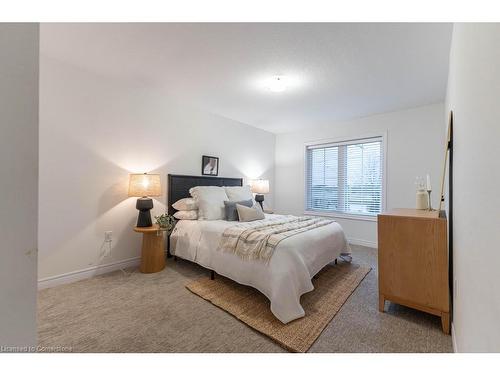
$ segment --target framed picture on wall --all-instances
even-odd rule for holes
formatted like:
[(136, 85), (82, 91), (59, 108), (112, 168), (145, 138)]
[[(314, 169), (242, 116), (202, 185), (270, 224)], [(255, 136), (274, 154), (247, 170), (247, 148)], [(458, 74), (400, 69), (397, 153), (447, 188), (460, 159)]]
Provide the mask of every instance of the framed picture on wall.
[(202, 175), (218, 176), (219, 159), (218, 157), (202, 155)]

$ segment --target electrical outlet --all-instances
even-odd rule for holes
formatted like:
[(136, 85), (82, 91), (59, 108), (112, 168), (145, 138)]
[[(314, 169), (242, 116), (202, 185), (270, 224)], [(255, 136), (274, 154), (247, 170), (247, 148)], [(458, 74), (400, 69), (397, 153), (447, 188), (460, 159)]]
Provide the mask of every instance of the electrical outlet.
[(104, 232), (105, 238), (105, 242), (112, 242), (112, 231), (106, 231)]
[(458, 281), (455, 277), (454, 281), (453, 290), (454, 299), (457, 299), (458, 295)]

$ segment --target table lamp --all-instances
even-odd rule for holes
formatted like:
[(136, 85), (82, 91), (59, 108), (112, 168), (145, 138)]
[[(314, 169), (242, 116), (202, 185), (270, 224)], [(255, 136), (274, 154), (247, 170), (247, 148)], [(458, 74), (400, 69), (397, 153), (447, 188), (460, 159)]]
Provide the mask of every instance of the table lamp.
[(253, 180), (250, 185), (251, 185), (251, 189), (253, 193), (256, 193), (255, 198), (255, 199), (260, 205), (263, 210), (264, 193), (265, 194), (269, 193), (269, 180), (261, 179), (257, 179), (259, 180)]
[(153, 201), (150, 197), (161, 196), (161, 191), (160, 174), (149, 174), (145, 173), (143, 174), (130, 174), (129, 183), (129, 197), (141, 197), (137, 199), (136, 207), (139, 211), (139, 214), (137, 222), (137, 227), (148, 227), (152, 226), (152, 223), (150, 211), (153, 207)]

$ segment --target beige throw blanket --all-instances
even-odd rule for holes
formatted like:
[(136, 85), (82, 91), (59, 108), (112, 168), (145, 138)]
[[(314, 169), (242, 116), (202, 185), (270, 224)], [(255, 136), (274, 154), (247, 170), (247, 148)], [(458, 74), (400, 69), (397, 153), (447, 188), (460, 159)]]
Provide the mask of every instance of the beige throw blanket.
[(219, 250), (237, 254), (241, 258), (251, 260), (260, 259), (269, 262), (274, 252), (277, 245), (283, 240), (291, 236), (323, 226), (330, 224), (333, 220), (317, 217), (307, 217), (285, 216), (286, 217), (272, 218), (246, 223), (241, 223), (226, 229), (223, 234), (219, 246)]

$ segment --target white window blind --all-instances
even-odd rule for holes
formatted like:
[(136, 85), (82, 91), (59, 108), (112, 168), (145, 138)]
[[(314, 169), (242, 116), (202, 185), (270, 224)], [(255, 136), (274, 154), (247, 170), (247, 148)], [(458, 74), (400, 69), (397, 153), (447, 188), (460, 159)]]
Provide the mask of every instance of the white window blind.
[(344, 142), (307, 146), (306, 153), (306, 210), (359, 215), (375, 215), (381, 212), (382, 208), (383, 168), (383, 146), (382, 137), (376, 137)]

